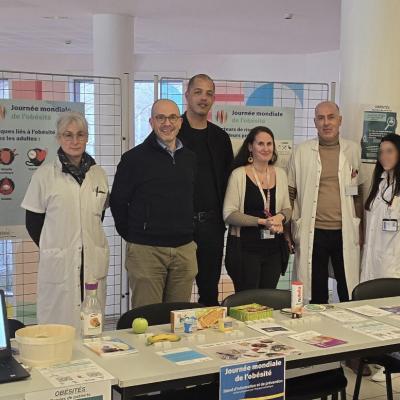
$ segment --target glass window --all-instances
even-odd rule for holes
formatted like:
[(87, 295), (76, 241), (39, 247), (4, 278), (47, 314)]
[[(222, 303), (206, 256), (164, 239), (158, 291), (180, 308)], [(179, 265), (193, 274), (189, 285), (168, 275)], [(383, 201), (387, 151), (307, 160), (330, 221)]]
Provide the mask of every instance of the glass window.
[[(135, 103), (134, 118), (135, 145), (142, 143), (146, 137), (147, 137), (151, 130), (149, 123), (149, 119), (151, 115), (151, 108), (154, 101), (154, 80), (137, 80), (134, 84), (134, 99)], [(176, 81), (170, 81), (161, 84), (160, 91), (160, 98), (167, 98), (176, 102), (180, 110), (180, 113), (183, 113), (183, 80), (178, 80)]]
[(91, 156), (95, 157), (95, 152), (94, 119), (94, 84), (93, 80), (74, 80), (73, 84), (74, 88), (73, 93), (73, 97), (72, 101), (76, 102), (80, 102), (84, 103), (85, 116), (88, 122), (89, 137), (87, 146), (86, 150)]
[[(12, 240), (0, 240), (0, 288), (4, 289), (7, 294), (12, 294), (13, 282), (13, 263)], [(9, 99), (10, 95), (9, 87), (9, 83), (8, 79), (0, 79), (0, 99)]]
[(134, 130), (135, 134), (134, 141), (135, 145), (142, 143), (147, 136), (150, 132), (149, 120), (151, 112), (151, 108), (154, 101), (154, 82), (149, 80), (150, 81), (135, 81), (134, 86), (134, 101), (135, 105), (134, 114)]
[(0, 79), (0, 99), (8, 99), (10, 98), (9, 83), (8, 79)]

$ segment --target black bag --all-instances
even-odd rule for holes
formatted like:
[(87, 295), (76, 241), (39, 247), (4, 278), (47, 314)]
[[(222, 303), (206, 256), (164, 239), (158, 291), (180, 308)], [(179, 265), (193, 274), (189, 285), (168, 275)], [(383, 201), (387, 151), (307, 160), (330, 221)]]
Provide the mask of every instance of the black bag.
[(228, 233), (227, 237), (225, 259), (225, 267), (228, 274), (232, 280), (236, 292), (240, 290), (240, 284), (242, 281), (242, 259), (241, 242), (240, 237), (235, 236)]
[(281, 275), (284, 276), (286, 272), (288, 265), (290, 253), (289, 250), (289, 245), (283, 234), (279, 235), (279, 242), (281, 257)]

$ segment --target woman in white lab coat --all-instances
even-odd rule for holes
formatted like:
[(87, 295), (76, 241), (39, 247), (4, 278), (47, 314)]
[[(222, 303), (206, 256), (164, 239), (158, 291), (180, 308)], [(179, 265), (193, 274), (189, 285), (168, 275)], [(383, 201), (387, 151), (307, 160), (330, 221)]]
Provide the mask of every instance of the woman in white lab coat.
[(373, 175), (371, 189), (365, 205), (366, 213), (366, 239), (363, 253), (361, 271), (361, 281), (365, 281), (380, 278), (400, 278), (400, 234), (399, 230), (400, 212), (400, 136), (395, 134), (391, 134), (384, 137), (381, 141), (378, 158)]
[(109, 252), (108, 243), (102, 227), (102, 219), (108, 203), (108, 181), (104, 171), (85, 150), (88, 139), (88, 127), (86, 119), (79, 112), (64, 113), (58, 120), (56, 137), (60, 147), (55, 161), (45, 163), (34, 173), (21, 206), (26, 209), (26, 227), (31, 237), (39, 247), (40, 255), (37, 284), (37, 318), (39, 323), (59, 323), (72, 325), (78, 328), (80, 323), (80, 306), (83, 299), (84, 282), (98, 281), (98, 296), (104, 310), (106, 295), (106, 280), (109, 262)]

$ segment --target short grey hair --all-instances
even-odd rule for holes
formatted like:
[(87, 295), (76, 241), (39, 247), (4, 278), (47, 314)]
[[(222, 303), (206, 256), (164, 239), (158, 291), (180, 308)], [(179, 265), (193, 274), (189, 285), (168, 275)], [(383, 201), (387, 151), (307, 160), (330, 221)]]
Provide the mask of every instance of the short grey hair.
[(315, 115), (317, 114), (318, 110), (319, 107), (323, 105), (330, 105), (334, 107), (337, 111), (340, 116), (340, 109), (337, 103), (336, 103), (332, 101), (323, 101), (319, 103), (315, 106)]
[(75, 122), (79, 128), (87, 134), (88, 134), (88, 125), (87, 121), (85, 117), (82, 113), (76, 112), (66, 112), (61, 114), (57, 121), (56, 128), (57, 126), (56, 137), (60, 138), (62, 134), (66, 131), (68, 127), (71, 123)]

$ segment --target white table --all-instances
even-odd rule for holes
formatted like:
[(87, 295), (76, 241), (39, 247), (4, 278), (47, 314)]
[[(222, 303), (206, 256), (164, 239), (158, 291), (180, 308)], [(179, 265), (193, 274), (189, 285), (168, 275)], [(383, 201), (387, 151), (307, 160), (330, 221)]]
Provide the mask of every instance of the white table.
[[(30, 393), (44, 391), (54, 389), (54, 387), (36, 368), (32, 368), (30, 372), (31, 376), (25, 380), (17, 381), (9, 383), (0, 384), (0, 400), (25, 400), (25, 393)], [(78, 350), (78, 346), (77, 345), (73, 352), (73, 359), (77, 359), (90, 358)], [(112, 386), (118, 384), (118, 379), (114, 378), (111, 382)]]
[[(142, 337), (134, 334), (129, 330), (107, 332), (107, 335), (120, 338), (125, 341), (130, 343), (138, 349), (138, 353), (134, 354), (106, 358), (100, 357), (77, 341), (73, 358), (90, 358), (116, 378), (113, 383), (121, 394), (123, 399), (135, 394), (146, 393), (208, 382), (217, 378), (220, 367), (230, 363), (215, 359), (209, 361), (183, 366), (179, 366), (160, 357), (156, 352), (164, 349), (146, 345)], [(305, 316), (301, 319), (289, 323), (289, 328), (298, 332), (313, 330), (325, 335), (347, 340), (348, 344), (322, 349), (282, 336), (277, 336), (273, 340), (296, 347), (303, 353), (299, 355), (290, 355), (286, 357), (286, 368), (290, 369), (334, 362), (350, 358), (380, 354), (395, 351), (400, 351), (400, 342), (396, 340), (377, 341), (371, 337), (358, 333), (346, 328), (340, 323), (327, 317), (317, 314), (313, 314), (313, 319)], [(33, 368), (31, 378), (23, 381), (0, 385), (0, 399), (15, 400), (24, 398), (24, 393), (48, 389), (52, 386)], [(400, 304), (400, 297), (336, 304), (335, 307), (342, 308), (366, 304), (379, 306), (386, 305)], [(210, 329), (201, 332), (205, 337), (204, 343), (212, 343), (233, 340), (239, 338)], [(204, 353), (203, 349), (197, 349), (196, 346), (204, 342), (192, 341), (183, 336), (182, 341), (170, 344), (172, 348), (189, 347)], [(244, 334), (243, 338), (250, 338), (262, 335), (241, 323), (240, 329)], [(275, 321), (284, 324), (292, 319), (276, 310), (274, 314)], [(400, 326), (400, 321), (387, 317), (380, 317), (375, 319), (396, 326)], [(152, 333), (169, 332), (169, 325), (150, 328)]]
[[(155, 352), (163, 349), (148, 346), (129, 330), (107, 332), (111, 335), (131, 343), (138, 348), (139, 352), (125, 357), (105, 358), (99, 357), (88, 349), (80, 349), (86, 356), (91, 358), (117, 378), (119, 382), (118, 388), (123, 398), (137, 394), (180, 387), (208, 382), (216, 378), (221, 366), (230, 363), (215, 359), (205, 362), (183, 366), (179, 366), (160, 357)], [(342, 339), (349, 342), (343, 345), (321, 349), (284, 336), (274, 337), (276, 341), (296, 347), (304, 353), (298, 355), (290, 355), (286, 357), (286, 368), (291, 369), (335, 362), (351, 358), (377, 354), (400, 350), (400, 344), (398, 340), (377, 341), (369, 336), (355, 332), (350, 329), (344, 328), (342, 324), (325, 316), (313, 314), (313, 318), (306, 317), (292, 322), (289, 328), (298, 332), (313, 330), (325, 335)], [(210, 329), (202, 332), (205, 336), (205, 343), (212, 343), (238, 339), (218, 331)], [(181, 341), (171, 344), (171, 348), (186, 347), (196, 349), (197, 345), (203, 343), (189, 342), (184, 336)], [(239, 329), (244, 332), (244, 339), (263, 335), (243, 324)], [(291, 318), (277, 311), (274, 315), (275, 321), (285, 323)], [(169, 332), (169, 325), (151, 328), (152, 333)], [(381, 299), (383, 304), (393, 304), (393, 299)], [(371, 304), (370, 300), (360, 304)], [(347, 305), (342, 303), (341, 308)], [(400, 297), (396, 300), (400, 303)], [(197, 349), (203, 353), (203, 349)]]

